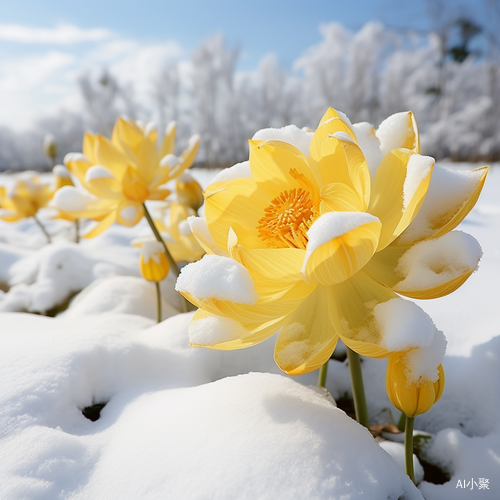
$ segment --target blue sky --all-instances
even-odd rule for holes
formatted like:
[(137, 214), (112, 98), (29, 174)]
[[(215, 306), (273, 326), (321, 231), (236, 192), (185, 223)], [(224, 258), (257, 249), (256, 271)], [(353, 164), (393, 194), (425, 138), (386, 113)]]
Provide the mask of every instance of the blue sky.
[[(308, 48), (321, 40), (319, 24), (336, 21), (355, 32), (370, 20), (378, 20), (391, 28), (427, 30), (430, 22), (425, 1), (406, 0), (288, 1), (256, 0), (252, 2), (221, 0), (160, 1), (92, 0), (73, 2), (66, 0), (23, 0), (2, 2), (0, 21), (0, 107), (3, 111), (0, 122), (17, 128), (26, 128), (35, 117), (53, 111), (57, 106), (76, 107), (78, 97), (75, 81), (80, 73), (101, 67), (110, 67), (124, 78), (129, 73), (141, 74), (144, 81), (136, 83), (140, 87), (153, 73), (154, 68), (169, 59), (188, 60), (193, 49), (205, 38), (216, 33), (223, 33), (228, 43), (242, 48), (238, 70), (254, 69), (265, 54), (274, 53), (282, 67), (287, 68)], [(442, 0), (447, 8), (455, 9), (459, 5), (466, 5), (471, 12), (480, 0)]]

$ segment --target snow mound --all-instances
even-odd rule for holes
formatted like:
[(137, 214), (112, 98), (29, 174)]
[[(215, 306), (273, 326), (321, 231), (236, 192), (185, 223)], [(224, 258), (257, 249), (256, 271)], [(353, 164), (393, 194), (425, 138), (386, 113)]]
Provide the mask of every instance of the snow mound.
[(313, 132), (303, 129), (301, 129), (294, 125), (290, 125), (280, 128), (268, 128), (257, 131), (252, 138), (254, 140), (273, 140), (286, 142), (292, 145), (301, 151), (304, 156), (309, 157), (309, 148), (311, 140), (313, 136)]

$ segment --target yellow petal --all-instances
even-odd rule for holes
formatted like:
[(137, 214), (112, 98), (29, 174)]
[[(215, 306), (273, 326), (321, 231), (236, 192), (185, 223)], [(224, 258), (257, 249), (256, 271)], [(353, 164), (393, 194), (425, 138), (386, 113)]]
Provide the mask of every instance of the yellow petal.
[(225, 252), (218, 248), (208, 229), (205, 217), (191, 217), (187, 219), (192, 233), (200, 245), (204, 250), (208, 254), (212, 254), (224, 256), (228, 256), (227, 252)]
[(285, 296), (289, 299), (304, 297), (310, 293), (314, 287), (306, 284), (302, 281), (301, 269), (303, 262), (305, 251), (298, 249), (248, 249), (238, 244), (237, 239), (231, 242), (231, 233), (235, 235), (234, 231), (230, 230), (229, 252), (231, 257), (245, 266), (254, 282), (256, 291), (261, 299), (274, 300)]
[(112, 142), (104, 136), (98, 135), (95, 140), (95, 149), (94, 147), (96, 163), (105, 167), (111, 171), (116, 178), (120, 181), (124, 175), (128, 167), (133, 165), (132, 161), (128, 156), (121, 152), (118, 148), (114, 146)]
[(453, 171), (437, 165), (433, 171), (429, 189), (423, 204), (414, 220), (398, 239), (395, 244), (408, 245), (424, 239), (441, 237), (459, 225), (475, 205), (483, 188), (489, 167), (484, 167), (470, 171)]
[(259, 238), (258, 233), (259, 220), (265, 215), (265, 209), (270, 205), (272, 198), (267, 192), (263, 192), (252, 178), (240, 178), (225, 182), (215, 183), (209, 186), (205, 193), (205, 215), (209, 230), (217, 246), (223, 251), (227, 251), (227, 239), (230, 226), (238, 235), (240, 243), (247, 248), (263, 248), (267, 246), (264, 241)]
[(330, 108), (321, 121), (311, 140), (310, 149), (310, 156), (313, 160), (318, 161), (321, 159), (321, 148), (323, 143), (328, 137), (340, 132), (347, 134), (356, 144), (357, 142), (356, 136), (352, 129), (335, 111)]
[(122, 179), (122, 190), (124, 196), (130, 200), (142, 203), (149, 199), (149, 190), (146, 182), (141, 175), (136, 169), (132, 167), (128, 167)]
[(340, 182), (353, 189), (359, 197), (360, 201), (361, 210), (365, 211), (370, 198), (370, 173), (364, 156), (359, 146), (348, 140), (341, 140), (335, 137), (328, 137), (323, 143), (321, 149), (321, 158), (319, 165), (323, 181), (326, 183), (335, 182)]
[(373, 313), (373, 309), (379, 304), (398, 297), (393, 291), (378, 283), (361, 270), (351, 278), (339, 284), (328, 287), (331, 298), (331, 304), (332, 322), (341, 339), (352, 349), (362, 355), (377, 358), (390, 356), (389, 350), (381, 345), (383, 341), (383, 335)]
[(177, 172), (175, 176), (177, 177), (185, 170), (191, 166), (197, 153), (199, 147), (200, 141), (200, 137), (197, 135), (195, 135), (190, 138), (188, 146), (181, 155), (182, 163), (182, 170)]
[(93, 165), (98, 163), (95, 152), (97, 141), (97, 136), (93, 134), (89, 133), (85, 133), (84, 135), (82, 149), (83, 154), (89, 161)]
[(394, 271), (400, 278), (393, 288), (396, 292), (406, 296), (418, 299), (429, 299), (441, 297), (453, 292), (464, 283), (477, 268), (482, 252), (480, 245), (471, 235), (458, 231), (453, 231), (439, 238), (426, 241), (419, 242), (404, 253), (398, 261), (397, 266)]
[(279, 367), (289, 375), (300, 375), (318, 369), (329, 359), (335, 347), (338, 337), (331, 323), (329, 311), (330, 307), (328, 292), (322, 287), (317, 287), (300, 306), (295, 309), (287, 318), (278, 336), (275, 347), (275, 360)]
[(85, 178), (85, 185), (88, 191), (99, 198), (110, 200), (119, 200), (123, 199), (122, 186), (109, 170), (100, 166), (93, 166), (88, 169)]
[(116, 221), (117, 215), (116, 209), (110, 213), (90, 231), (83, 236), (85, 238), (92, 238), (100, 234), (110, 227)]
[(371, 215), (363, 212), (330, 212), (323, 215), (316, 221), (308, 232), (309, 240), (302, 270), (305, 282), (314, 285), (329, 285), (345, 281), (359, 271), (369, 260), (377, 247), (381, 226), (380, 221)]
[(382, 223), (382, 228), (378, 250), (385, 248), (403, 232), (413, 220), (421, 206), (428, 189), (434, 163), (432, 158), (418, 155), (409, 150), (397, 149), (385, 156), (377, 171), (372, 187), (372, 194), (368, 212), (379, 218)]
[(163, 138), (161, 147), (160, 152), (160, 158), (162, 158), (168, 154), (173, 154), (175, 148), (176, 122), (170, 122), (166, 130), (165, 134)]
[(345, 184), (338, 182), (333, 182), (322, 187), (320, 194), (321, 199), (320, 206), (320, 214), (322, 215), (327, 212), (331, 212), (335, 211), (340, 212), (357, 212), (362, 211), (362, 204), (359, 197), (353, 189)]
[(221, 350), (232, 350), (250, 347), (265, 340), (275, 333), (280, 327), (283, 321), (282, 319), (274, 320), (249, 329), (237, 322), (228, 318), (213, 314), (203, 310), (199, 309), (192, 318), (189, 328), (190, 345), (193, 346)]
[(144, 138), (142, 131), (132, 120), (127, 120), (123, 118), (119, 117), (114, 126), (112, 134), (112, 143), (132, 160), (133, 163), (136, 163), (139, 156), (139, 150)]
[[(261, 189), (268, 191), (271, 195), (275, 196), (286, 189), (301, 188), (309, 192), (314, 204), (319, 203), (319, 190), (318, 183), (305, 156), (297, 148), (283, 141), (265, 140), (267, 141), (250, 141), (250, 168), (253, 177)], [(254, 147), (254, 143), (259, 144)]]

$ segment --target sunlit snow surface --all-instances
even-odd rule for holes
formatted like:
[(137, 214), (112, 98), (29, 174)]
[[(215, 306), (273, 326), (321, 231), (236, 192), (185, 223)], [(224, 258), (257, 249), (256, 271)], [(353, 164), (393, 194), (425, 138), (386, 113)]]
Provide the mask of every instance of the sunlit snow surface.
[[(459, 229), (476, 237), (484, 251), (479, 270), (458, 291), (442, 299), (418, 302), (448, 338), (448, 352), (444, 360), (446, 386), (442, 399), (426, 414), (416, 418), (415, 428), (432, 434), (426, 457), (445, 468), (452, 479), (441, 486), (423, 481), (417, 490), (390, 456), (362, 428), (307, 385), (316, 383), (316, 374), (293, 378), (280, 375), (273, 361), (274, 338), (247, 350), (228, 352), (188, 348), (187, 326), (192, 313), (177, 316), (173, 278), (163, 283), (165, 321), (156, 326), (154, 286), (139, 278), (138, 249), (129, 245), (133, 238), (150, 234), (145, 223), (132, 228), (116, 226), (95, 239), (72, 245), (72, 224), (42, 217), (55, 237), (54, 245), (43, 247), (44, 237), (33, 222), (0, 223), (0, 281), (7, 292), (0, 296), (0, 310), (44, 312), (83, 289), (64, 313), (55, 318), (20, 312), (0, 312), (0, 499), (31, 499), (268, 498), (419, 499), (422, 495), (428, 500), (500, 498), (500, 323), (497, 318), (500, 269), (500, 165), (492, 169), (477, 205)], [(385, 393), (385, 361), (367, 359), (363, 364), (371, 420), (382, 422), (398, 418)], [(350, 392), (346, 363), (331, 360), (327, 386), (336, 400)], [(81, 410), (96, 403), (108, 402), (95, 423), (83, 417)], [(457, 488), (457, 482), (478, 481), (489, 479), (489, 490)], [(401, 461), (401, 448), (391, 444), (383, 446)], [(200, 173), (201, 183), (206, 186), (211, 174)]]

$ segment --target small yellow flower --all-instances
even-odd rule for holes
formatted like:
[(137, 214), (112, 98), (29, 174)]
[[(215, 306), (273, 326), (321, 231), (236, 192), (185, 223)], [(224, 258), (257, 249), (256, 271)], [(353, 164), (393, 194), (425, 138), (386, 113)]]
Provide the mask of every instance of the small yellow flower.
[(114, 127), (111, 140), (103, 136), (86, 133), (83, 142), (83, 154), (71, 153), (65, 156), (65, 163), (69, 170), (77, 177), (84, 188), (97, 198), (96, 204), (90, 204), (83, 210), (70, 211), (73, 217), (94, 219), (94, 209), (100, 211), (103, 207), (101, 202), (105, 201), (109, 214), (89, 233), (84, 237), (94, 237), (116, 222), (128, 226), (133, 226), (139, 222), (144, 215), (143, 204), (146, 200), (164, 200), (171, 192), (162, 186), (169, 181), (177, 177), (192, 164), (198, 148), (199, 139), (196, 135), (192, 137), (186, 150), (177, 158), (173, 153), (175, 142), (175, 123), (168, 127), (160, 148), (157, 145), (158, 135), (156, 129), (150, 126), (144, 126), (130, 119), (119, 118)]
[(204, 204), (203, 190), (197, 181), (187, 172), (183, 172), (176, 180), (176, 190), (178, 201), (190, 207), (196, 212)]
[(136, 246), (140, 246), (141, 251), (140, 258), (140, 270), (142, 275), (146, 280), (151, 281), (160, 282), (168, 275), (170, 267), (162, 244), (155, 240), (151, 240), (141, 241), (137, 240), (132, 243)]
[(443, 392), (445, 383), (445, 377), (443, 368), (441, 363), (437, 368), (437, 378), (434, 380), (424, 376), (419, 377), (416, 381), (411, 375), (408, 365), (408, 357), (405, 355), (396, 355), (389, 358), (387, 369), (386, 382), (387, 393), (394, 406), (411, 418), (428, 411), (440, 398)]
[(35, 216), (39, 209), (46, 207), (52, 196), (52, 191), (49, 184), (42, 183), (37, 175), (27, 173), (17, 179), (11, 187), (7, 189), (5, 186), (0, 187), (0, 205), (2, 209), (0, 216), (1, 219), (11, 222), (30, 217)]
[[(294, 133), (302, 136), (297, 142), (301, 149), (283, 141), (267, 139), (250, 141), (250, 156), (247, 165), (239, 164), (205, 189), (205, 218), (189, 224), (206, 252), (234, 262), (248, 275), (254, 289), (247, 300), (237, 302), (231, 295), (209, 287), (194, 287), (181, 273), (176, 289), (200, 309), (192, 319), (190, 331), (196, 331), (192, 345), (225, 350), (244, 348), (263, 341), (279, 330), (275, 347), (275, 361), (288, 374), (303, 374), (321, 367), (330, 357), (339, 338), (354, 351), (370, 357), (388, 357), (430, 343), (434, 328), (422, 310), (399, 295), (421, 299), (439, 298), (456, 290), (476, 270), (481, 253), (478, 243), (471, 237), (459, 232), (450, 233), (464, 218), (478, 200), (488, 168), (479, 169), (464, 175), (434, 166), (434, 159), (420, 155), (420, 143), (413, 113), (402, 113), (389, 118), (377, 131), (367, 135), (351, 124), (346, 116), (329, 108), (314, 134), (308, 134), (309, 151), (304, 151), (305, 132), (298, 129)], [(380, 159), (370, 156), (371, 172), (363, 152), (378, 148)], [(203, 259), (194, 265), (202, 272), (214, 259)], [(228, 329), (216, 325), (233, 321), (232, 336)], [(191, 267), (190, 276), (200, 275)], [(205, 337), (199, 333), (212, 328)], [(448, 194), (443, 198), (443, 184)]]

